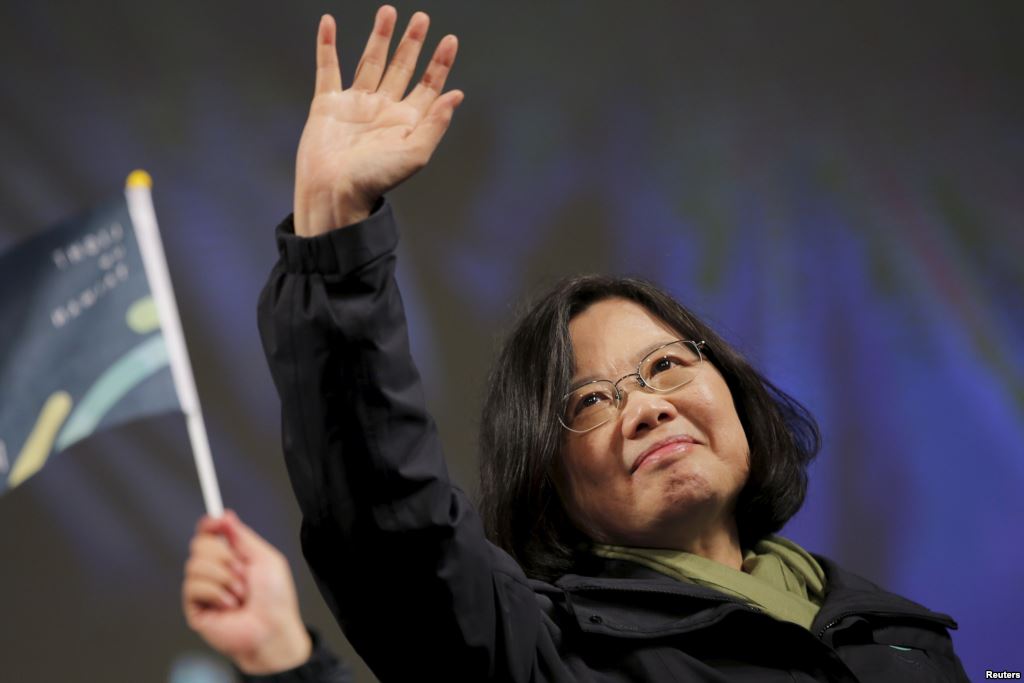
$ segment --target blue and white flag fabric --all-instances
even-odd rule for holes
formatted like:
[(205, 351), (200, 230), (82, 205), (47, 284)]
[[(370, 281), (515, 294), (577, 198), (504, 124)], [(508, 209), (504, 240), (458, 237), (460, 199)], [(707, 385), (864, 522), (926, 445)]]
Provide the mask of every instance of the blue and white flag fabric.
[(49, 458), (97, 431), (148, 415), (180, 409), (169, 366), (167, 348), (151, 293), (124, 195), (35, 236), (0, 255), (0, 495), (39, 471)]

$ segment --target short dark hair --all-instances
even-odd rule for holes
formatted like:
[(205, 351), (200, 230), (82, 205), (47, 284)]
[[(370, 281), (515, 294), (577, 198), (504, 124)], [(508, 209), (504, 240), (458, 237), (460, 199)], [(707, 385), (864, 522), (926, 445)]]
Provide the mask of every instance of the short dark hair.
[(574, 370), (574, 357), (569, 328), (569, 321), (597, 301), (619, 297), (637, 303), (687, 338), (706, 341), (706, 356), (721, 373), (731, 393), (750, 448), (750, 473), (736, 504), (736, 520), (742, 546), (748, 548), (768, 534), (778, 531), (801, 508), (807, 488), (807, 467), (820, 448), (820, 434), (816, 422), (806, 408), (768, 381), (705, 323), (660, 288), (643, 280), (600, 275), (590, 275), (563, 280), (529, 307), (510, 333), (492, 369), (482, 415), (480, 441), (480, 509), (489, 539), (513, 556), (530, 577), (551, 581), (572, 569), (577, 553), (588, 541), (569, 519), (551, 477), (564, 435), (557, 415)]

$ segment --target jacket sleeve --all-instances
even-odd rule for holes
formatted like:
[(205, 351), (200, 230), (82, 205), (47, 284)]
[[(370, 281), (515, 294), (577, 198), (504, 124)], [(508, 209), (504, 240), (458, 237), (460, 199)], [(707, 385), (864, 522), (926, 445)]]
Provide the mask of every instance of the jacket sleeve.
[(282, 404), (282, 438), (289, 476), (302, 513), (302, 548), (323, 596), (353, 645), (382, 680), (414, 680), (427, 671), (449, 673), (448, 680), (527, 679), (534, 660), (542, 615), (524, 574), (511, 558), (486, 541), (480, 519), (462, 491), (451, 485), (434, 423), (426, 412), (419, 377), (410, 355), (404, 312), (394, 275), (397, 234), (390, 206), (383, 201), (366, 221), (313, 238), (295, 237), (289, 218), (277, 230), (280, 259), (261, 295), (258, 313), (262, 342)]
[(347, 666), (342, 662), (328, 649), (324, 646), (316, 632), (310, 630), (313, 646), (312, 652), (308, 660), (300, 666), (288, 670), (266, 675), (250, 675), (236, 669), (237, 677), (241, 683), (355, 683), (351, 672)]

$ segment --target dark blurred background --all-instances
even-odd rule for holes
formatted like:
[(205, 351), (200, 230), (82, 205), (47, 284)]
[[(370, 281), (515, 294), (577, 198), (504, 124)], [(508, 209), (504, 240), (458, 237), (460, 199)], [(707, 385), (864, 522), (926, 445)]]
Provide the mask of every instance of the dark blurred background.
[[(468, 94), (431, 166), (391, 195), (403, 227), (400, 273), (415, 350), (456, 480), (474, 489), (478, 411), (490, 358), (524, 299), (563, 275), (592, 271), (637, 274), (659, 282), (701, 314), (819, 417), (824, 436), (807, 504), (784, 533), (877, 582), (959, 620), (954, 642), (972, 679), (989, 669), (1021, 670), (1020, 619), (1024, 605), (1024, 263), (1024, 111), (1024, 5), (1016, 2), (818, 3), (560, 1), (544, 3), (399, 2), (401, 26), (415, 8), (432, 13), (431, 48), (446, 31), (460, 36), (460, 54), (450, 83)], [(312, 90), (315, 29), (323, 11), (338, 17), (343, 78), (351, 77), (377, 5), (359, 2), (7, 2), (0, 11), (0, 249), (117, 193), (133, 167), (148, 170), (226, 504), (291, 557), (306, 617), (340, 650), (347, 647), (310, 580), (298, 549), (298, 517), (279, 452), (278, 404), (254, 326), (256, 297), (275, 258), (272, 228), (290, 211), (294, 153)], [(41, 473), (0, 499), (0, 679), (14, 681), (143, 681), (213, 683), (225, 680), (221, 662), (183, 624), (178, 594), (187, 543), (202, 507), (182, 418), (169, 415), (108, 433), (56, 457)]]

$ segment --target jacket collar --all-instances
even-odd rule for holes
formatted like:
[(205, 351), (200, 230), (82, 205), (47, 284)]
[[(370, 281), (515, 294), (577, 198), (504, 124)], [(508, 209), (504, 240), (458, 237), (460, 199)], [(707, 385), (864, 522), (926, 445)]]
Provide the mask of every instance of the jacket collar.
[(861, 576), (845, 570), (826, 557), (814, 555), (825, 571), (827, 583), (825, 601), (812, 627), (812, 631), (823, 628), (846, 615), (862, 614), (920, 619), (937, 623), (947, 628), (956, 629), (958, 624), (948, 615), (933, 611), (908, 599), (884, 590)]
[[(676, 633), (706, 626), (725, 618), (730, 613), (760, 611), (737, 599), (706, 587), (682, 582), (633, 562), (592, 557), (585, 558), (577, 567), (577, 573), (564, 575), (554, 583), (555, 587), (564, 593), (584, 630), (602, 630), (610, 624), (618, 624), (620, 629), (654, 632), (667, 628)], [(820, 635), (846, 617), (859, 615), (885, 618), (926, 620), (954, 630), (958, 625), (947, 615), (932, 611), (910, 600), (886, 591), (864, 578), (843, 569), (826, 557), (815, 555), (827, 575), (825, 600), (810, 632)]]

